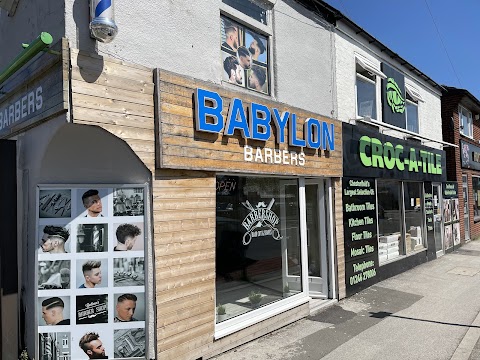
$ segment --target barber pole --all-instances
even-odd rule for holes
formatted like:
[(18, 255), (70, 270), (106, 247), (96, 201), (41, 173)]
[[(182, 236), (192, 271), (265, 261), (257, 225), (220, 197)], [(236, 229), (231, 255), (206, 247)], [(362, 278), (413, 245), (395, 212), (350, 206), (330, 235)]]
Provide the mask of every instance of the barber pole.
[(97, 40), (103, 42), (108, 43), (112, 41), (115, 37), (118, 31), (114, 18), (114, 7), (113, 0), (90, 0), (90, 28), (91, 36)]

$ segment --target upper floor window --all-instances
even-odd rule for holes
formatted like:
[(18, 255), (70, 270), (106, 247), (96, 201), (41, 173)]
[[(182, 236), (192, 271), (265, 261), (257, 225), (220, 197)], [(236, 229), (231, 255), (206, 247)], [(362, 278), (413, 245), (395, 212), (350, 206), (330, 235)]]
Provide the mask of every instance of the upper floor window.
[(267, 10), (259, 5), (255, 1), (247, 0), (222, 0), (222, 2), (237, 10), (259, 22), (263, 24), (267, 25)]
[(460, 133), (464, 135), (469, 137), (473, 137), (473, 128), (472, 113), (463, 107), (459, 105), (459, 110), (460, 129)]
[(356, 101), (357, 99), (356, 107), (357, 117), (368, 117), (372, 119), (377, 119), (377, 85), (376, 87), (377, 78), (386, 78), (385, 74), (383, 74), (377, 66), (362, 56), (357, 54), (356, 55), (356, 86), (355, 84), (356, 92)]
[(268, 0), (260, 2), (256, 0), (223, 0), (220, 7), (221, 13), (220, 24), (222, 64), (223, 68), (222, 80), (232, 84), (265, 94), (271, 94), (272, 70), (269, 47), (273, 33), (270, 20), (272, 3)]
[(412, 85), (405, 83), (406, 97), (406, 116), (407, 130), (412, 132), (419, 133), (419, 128), (418, 109), (419, 103), (424, 101), (418, 89)]

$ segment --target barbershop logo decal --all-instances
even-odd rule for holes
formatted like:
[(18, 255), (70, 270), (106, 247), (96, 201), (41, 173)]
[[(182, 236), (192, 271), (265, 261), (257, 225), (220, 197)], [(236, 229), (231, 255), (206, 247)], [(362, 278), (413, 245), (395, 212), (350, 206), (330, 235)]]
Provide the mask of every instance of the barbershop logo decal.
[(393, 113), (404, 113), (405, 109), (405, 100), (402, 96), (402, 93), (399, 87), (393, 78), (388, 78), (387, 83), (386, 89), (387, 95), (387, 101)]
[(243, 237), (243, 244), (246, 245), (250, 244), (252, 238), (271, 235), (276, 240), (280, 240), (282, 237), (276, 226), (278, 225), (279, 221), (278, 217), (271, 209), (275, 201), (273, 197), (267, 207), (264, 201), (258, 203), (255, 208), (252, 206), (248, 200), (242, 203), (250, 212), (243, 221), (242, 224), (247, 231)]

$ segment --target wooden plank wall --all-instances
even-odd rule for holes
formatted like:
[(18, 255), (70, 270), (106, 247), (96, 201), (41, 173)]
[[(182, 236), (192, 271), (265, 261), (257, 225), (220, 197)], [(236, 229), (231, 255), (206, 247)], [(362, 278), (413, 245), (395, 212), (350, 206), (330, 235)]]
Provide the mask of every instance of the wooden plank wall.
[[(158, 167), (166, 168), (193, 169), (250, 173), (255, 173), (336, 177), (342, 176), (342, 125), (340, 121), (326, 118), (297, 108), (249, 94), (244, 94), (195, 79), (182, 76), (160, 69), (156, 78), (159, 90), (159, 107), (158, 134), (160, 138), (158, 142), (157, 157)], [(245, 109), (253, 101), (267, 106), (271, 109), (276, 108), (281, 112), (286, 111), (297, 114), (297, 138), (303, 138), (303, 124), (307, 118), (312, 117), (328, 123), (333, 123), (335, 127), (335, 151), (316, 150), (304, 148), (305, 156), (305, 166), (252, 162), (244, 161), (244, 145), (249, 145), (256, 149), (256, 147), (294, 151), (299, 152), (300, 148), (290, 148), (287, 143), (277, 144), (274, 135), (276, 131), (272, 129), (272, 135), (267, 142), (243, 139), (237, 131), (231, 136), (201, 132), (195, 130), (194, 119), (194, 101), (193, 96), (196, 88), (201, 88), (219, 93), (223, 100), (223, 117), (226, 118), (231, 99), (236, 98), (241, 98)], [(284, 137), (288, 141), (288, 128)]]
[(187, 359), (198, 349), (213, 343), (215, 316), (214, 305), (215, 281), (215, 174), (197, 171), (167, 170), (155, 170), (154, 157), (154, 95), (153, 70), (136, 65), (126, 64), (119, 60), (82, 53), (72, 49), (72, 116), (75, 123), (99, 126), (125, 141), (145, 164), (152, 173), (153, 221), (155, 265), (155, 282), (157, 317), (156, 325), (157, 353), (161, 359)]
[(156, 291), (157, 307), (157, 346), (160, 359), (195, 359), (203, 355), (192, 355), (202, 348), (213, 342), (215, 315), (215, 263), (216, 179), (213, 173), (170, 170), (157, 170), (153, 187), (153, 199), (154, 213)]
[(346, 297), (345, 270), (345, 260), (344, 237), (343, 209), (342, 191), (342, 178), (333, 180), (334, 188), (334, 200), (335, 208), (334, 206), (335, 216), (336, 247), (337, 261), (337, 272), (338, 294), (340, 300)]
[(153, 95), (154, 91), (153, 74), (151, 69), (138, 65), (128, 64), (116, 59), (102, 57), (95, 54), (86, 54), (71, 48), (71, 78), (72, 100), (72, 116), (75, 123), (99, 126), (125, 141), (153, 174), (155, 167), (154, 106)]

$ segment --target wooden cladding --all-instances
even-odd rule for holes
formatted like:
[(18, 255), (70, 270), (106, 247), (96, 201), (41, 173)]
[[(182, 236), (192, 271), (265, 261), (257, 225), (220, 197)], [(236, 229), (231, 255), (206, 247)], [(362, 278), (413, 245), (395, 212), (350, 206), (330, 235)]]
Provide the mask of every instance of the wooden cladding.
[(71, 60), (72, 115), (74, 123), (99, 126), (125, 141), (143, 162), (150, 171), (154, 172), (154, 105), (153, 101), (154, 87), (151, 69), (138, 65), (128, 64), (116, 59), (102, 57), (98, 55), (84, 53), (75, 49), (71, 49)]
[(68, 67), (69, 62), (68, 49), (68, 43), (66, 39), (61, 39), (52, 47), (50, 52), (43, 52), (38, 55), (25, 67), (14, 75), (1, 85), (0, 98), (0, 138), (8, 138), (15, 135), (67, 111), (69, 99), (69, 90)]
[[(155, 82), (158, 90), (156, 96), (156, 114), (157, 130), (156, 163), (158, 168), (168, 168), (230, 172), (277, 174), (313, 176), (340, 177), (342, 173), (342, 129), (341, 122), (310, 113), (303, 110), (252, 95), (230, 90), (201, 81), (160, 70), (155, 70)], [(294, 147), (285, 143), (277, 144), (274, 133), (267, 142), (250, 139), (244, 139), (237, 130), (231, 137), (220, 133), (208, 133), (195, 130), (195, 114), (194, 94), (197, 87), (221, 94), (223, 101), (222, 117), (227, 118), (228, 108), (233, 98), (240, 98), (246, 108), (253, 102), (277, 109), (281, 112), (286, 111), (297, 114), (297, 138), (303, 138), (303, 126), (306, 119), (314, 118), (334, 125), (334, 138), (335, 150), (331, 151)], [(280, 164), (265, 160), (265, 149), (268, 153), (286, 150), (291, 157), (290, 153), (299, 154), (302, 150), (305, 154), (305, 164), (302, 166), (292, 160), (287, 160), (288, 164)], [(253, 161), (246, 161), (244, 151), (246, 145), (253, 147)], [(288, 129), (286, 129), (286, 138), (288, 138)]]

